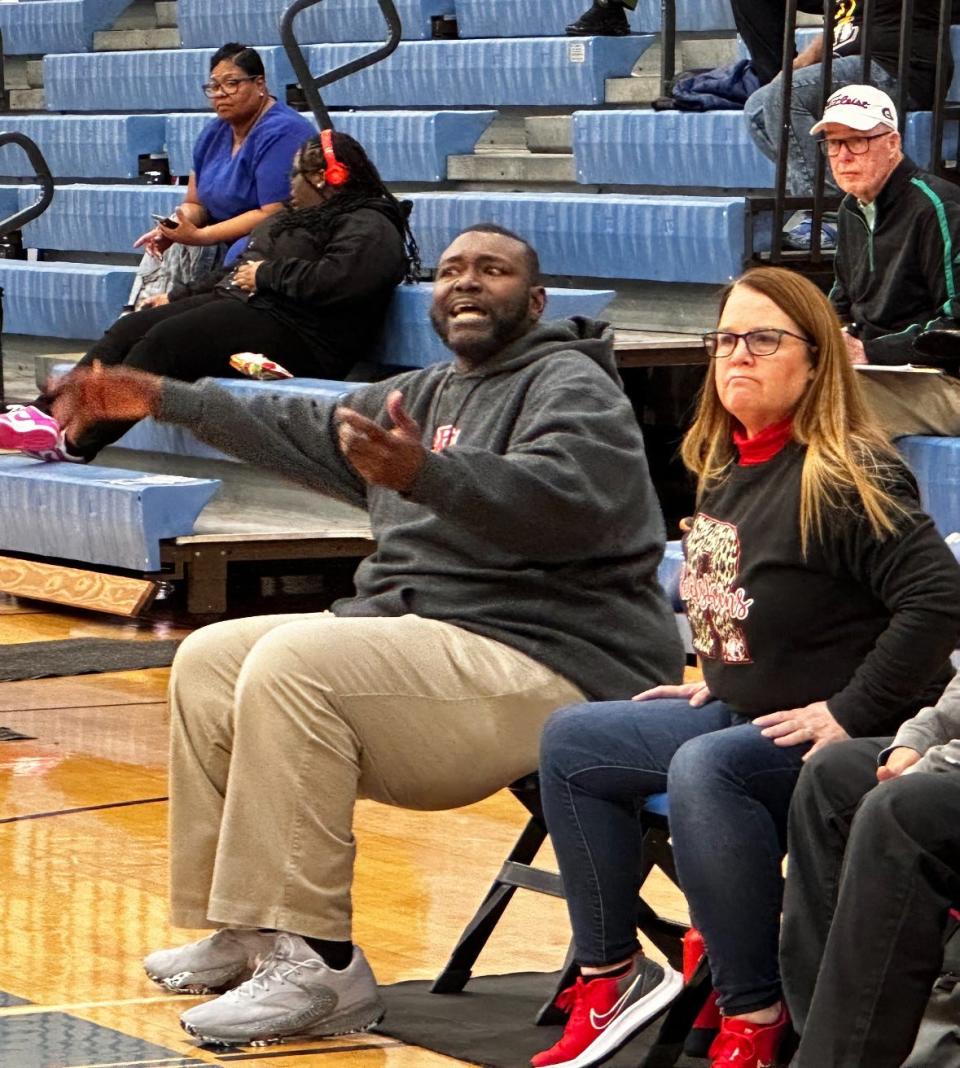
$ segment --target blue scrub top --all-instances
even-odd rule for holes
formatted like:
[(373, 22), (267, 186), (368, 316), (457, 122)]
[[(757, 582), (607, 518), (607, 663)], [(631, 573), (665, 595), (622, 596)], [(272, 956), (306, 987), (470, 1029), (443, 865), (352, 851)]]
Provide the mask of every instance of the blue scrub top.
[[(232, 127), (225, 121), (216, 117), (202, 129), (194, 148), (194, 168), (198, 198), (207, 211), (211, 222), (220, 222), (267, 204), (285, 201), (289, 196), (290, 172), (294, 156), (303, 143), (317, 132), (315, 126), (299, 113), (282, 103), (277, 102), (262, 115), (236, 153), (232, 155), (233, 140)], [(230, 247), (225, 262), (229, 263), (241, 252), (249, 238), (243, 237)]]

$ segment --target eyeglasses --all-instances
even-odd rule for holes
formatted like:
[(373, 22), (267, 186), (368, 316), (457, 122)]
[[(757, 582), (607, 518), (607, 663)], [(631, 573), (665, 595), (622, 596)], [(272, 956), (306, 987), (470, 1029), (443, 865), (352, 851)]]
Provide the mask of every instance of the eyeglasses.
[(256, 80), (257, 76), (247, 76), (239, 78), (227, 78), (220, 81), (215, 80), (202, 84), (201, 88), (208, 98), (213, 98), (219, 93), (229, 96), (236, 94), (240, 85), (244, 82)]
[(740, 333), (725, 331), (714, 331), (703, 334), (704, 347), (709, 358), (720, 359), (729, 358), (734, 352), (740, 339), (745, 342), (748, 352), (759, 357), (774, 355), (779, 349), (784, 336), (794, 337), (815, 348), (811, 339), (783, 329), (767, 328)]
[(862, 136), (856, 136), (845, 138), (822, 138), (817, 141), (823, 154), (829, 157), (834, 157), (839, 155), (842, 146), (846, 146), (850, 153), (857, 155), (865, 154), (869, 150), (871, 141), (877, 139), (888, 136), (895, 131), (890, 130), (884, 133)]

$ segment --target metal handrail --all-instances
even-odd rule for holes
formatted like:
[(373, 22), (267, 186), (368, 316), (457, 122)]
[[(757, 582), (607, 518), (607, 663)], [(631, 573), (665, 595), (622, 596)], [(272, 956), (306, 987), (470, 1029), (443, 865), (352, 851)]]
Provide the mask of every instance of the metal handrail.
[(675, 0), (661, 0), (660, 8), (661, 12), (661, 57), (660, 80), (660, 97), (666, 97), (670, 95), (676, 71), (676, 5)]
[(314, 6), (323, 0), (295, 0), (283, 13), (280, 24), (281, 41), (293, 68), (308, 104), (321, 129), (333, 129), (333, 123), (320, 94), (320, 89), (386, 58), (395, 51), (401, 41), (402, 27), (400, 17), (392, 0), (376, 0), (389, 30), (387, 39), (383, 46), (316, 77), (311, 72), (295, 34), (293, 24), (297, 15), (307, 8)]
[(10, 143), (19, 145), (25, 152), (34, 169), (34, 178), (41, 186), (42, 192), (39, 200), (0, 222), (0, 237), (5, 236), (41, 215), (51, 203), (54, 195), (54, 180), (48, 165), (39, 147), (31, 138), (20, 132), (0, 132), (0, 147)]

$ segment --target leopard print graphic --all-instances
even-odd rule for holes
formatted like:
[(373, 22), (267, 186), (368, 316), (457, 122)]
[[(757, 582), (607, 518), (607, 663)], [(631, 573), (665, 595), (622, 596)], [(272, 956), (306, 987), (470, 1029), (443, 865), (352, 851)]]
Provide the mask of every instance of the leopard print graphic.
[(729, 664), (744, 664), (752, 661), (741, 621), (747, 618), (752, 601), (742, 587), (734, 588), (734, 582), (740, 570), (740, 544), (736, 527), (699, 512), (685, 541), (685, 560), (681, 574), (680, 595), (685, 602), (695, 650), (703, 657)]

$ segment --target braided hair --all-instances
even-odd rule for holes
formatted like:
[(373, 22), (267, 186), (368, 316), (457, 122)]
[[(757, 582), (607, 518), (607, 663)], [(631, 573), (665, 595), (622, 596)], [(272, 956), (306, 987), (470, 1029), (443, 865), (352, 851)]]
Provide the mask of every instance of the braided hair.
[[(410, 201), (399, 201), (386, 187), (377, 169), (359, 142), (346, 133), (334, 131), (332, 136), (334, 153), (338, 161), (348, 168), (350, 177), (344, 185), (337, 188), (335, 195), (317, 206), (295, 209), (291, 206), (278, 215), (270, 230), (271, 239), (286, 230), (307, 228), (322, 240), (328, 237), (335, 219), (376, 202), (386, 213), (396, 227), (404, 243), (405, 283), (413, 283), (419, 280), (421, 271), (420, 252), (408, 222), (413, 206)], [(300, 172), (307, 174), (324, 171), (326, 163), (319, 136), (313, 136), (301, 147), (299, 158)]]

